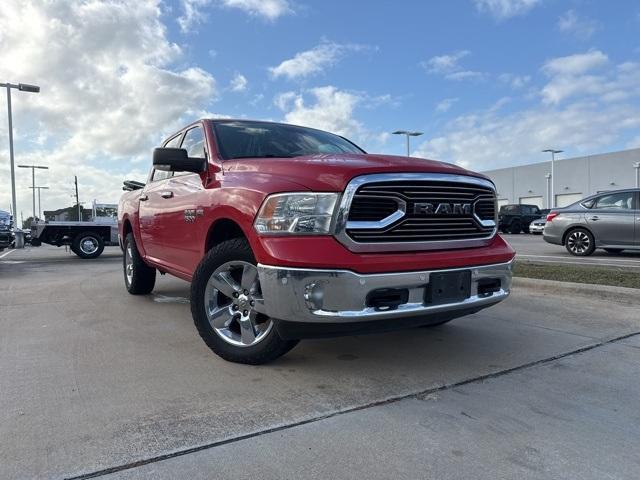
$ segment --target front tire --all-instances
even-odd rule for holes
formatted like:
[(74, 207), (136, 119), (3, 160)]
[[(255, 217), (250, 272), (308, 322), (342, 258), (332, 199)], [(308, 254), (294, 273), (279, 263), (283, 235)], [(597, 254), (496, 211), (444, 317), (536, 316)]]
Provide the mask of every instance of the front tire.
[(569, 253), (575, 256), (589, 256), (595, 251), (595, 243), (594, 238), (590, 231), (582, 228), (577, 228), (570, 231), (567, 235), (565, 243), (565, 247)]
[(133, 295), (140, 295), (149, 294), (153, 289), (155, 285), (156, 273), (156, 269), (147, 265), (142, 258), (137, 248), (133, 233), (128, 233), (125, 239), (124, 245), (123, 264), (124, 279), (126, 288), (129, 293)]
[(101, 255), (104, 249), (104, 241), (101, 235), (95, 232), (89, 231), (78, 234), (74, 239), (71, 246), (71, 250), (79, 257), (83, 259), (94, 259)]
[(255, 365), (267, 363), (283, 355), (293, 348), (299, 342), (282, 339), (275, 328), (274, 321), (264, 313), (264, 301), (261, 291), (255, 259), (246, 238), (235, 238), (218, 244), (207, 253), (196, 270), (191, 286), (191, 309), (194, 322), (199, 334), (212, 351), (225, 360), (238, 363)]

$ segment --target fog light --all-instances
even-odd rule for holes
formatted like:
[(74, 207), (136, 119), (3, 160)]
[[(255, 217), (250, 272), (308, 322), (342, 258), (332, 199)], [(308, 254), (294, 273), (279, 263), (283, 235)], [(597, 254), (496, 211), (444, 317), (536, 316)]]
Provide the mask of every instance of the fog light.
[(323, 291), (321, 286), (315, 283), (310, 283), (305, 286), (305, 291), (304, 296), (305, 302), (308, 308), (312, 310), (318, 310), (322, 308), (323, 298)]

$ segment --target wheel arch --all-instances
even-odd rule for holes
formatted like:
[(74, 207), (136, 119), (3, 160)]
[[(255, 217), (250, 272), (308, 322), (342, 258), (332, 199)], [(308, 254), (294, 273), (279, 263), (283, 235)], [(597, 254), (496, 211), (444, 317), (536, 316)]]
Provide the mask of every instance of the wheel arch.
[(573, 224), (566, 228), (563, 234), (562, 239), (562, 245), (565, 246), (566, 244), (566, 240), (571, 231), (578, 229), (582, 229), (587, 231), (590, 233), (594, 240), (594, 242), (596, 242), (596, 238), (593, 232), (589, 227), (582, 224)]
[(251, 244), (249, 237), (245, 231), (236, 220), (226, 217), (222, 217), (215, 220), (210, 226), (207, 233), (205, 241), (204, 250), (205, 253), (215, 246), (224, 241), (236, 238), (246, 238)]

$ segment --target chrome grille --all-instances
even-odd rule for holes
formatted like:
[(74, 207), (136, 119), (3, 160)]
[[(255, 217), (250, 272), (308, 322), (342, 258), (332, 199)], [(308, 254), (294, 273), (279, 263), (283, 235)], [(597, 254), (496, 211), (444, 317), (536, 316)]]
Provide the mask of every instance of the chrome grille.
[[(438, 242), (445, 241), (467, 241), (489, 239), (495, 234), (496, 202), (495, 192), (490, 182), (470, 177), (443, 175), (423, 175), (433, 178), (422, 180), (419, 174), (404, 174), (415, 178), (404, 180), (365, 182), (356, 189), (352, 197), (344, 233), (353, 241), (359, 243), (377, 244)], [(402, 210), (402, 214), (397, 214), (392, 223), (386, 222), (394, 212)], [(454, 177), (455, 181), (440, 180)]]

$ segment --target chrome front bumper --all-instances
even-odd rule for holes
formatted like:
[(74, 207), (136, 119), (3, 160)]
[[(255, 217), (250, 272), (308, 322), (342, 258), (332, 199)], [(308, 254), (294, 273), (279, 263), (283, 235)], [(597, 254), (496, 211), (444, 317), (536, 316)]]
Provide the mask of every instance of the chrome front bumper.
[[(272, 318), (293, 322), (324, 323), (345, 323), (400, 318), (481, 309), (502, 301), (509, 295), (512, 275), (512, 262), (456, 269), (374, 274), (359, 274), (346, 270), (330, 270), (278, 267), (259, 264), (258, 269), (266, 313)], [(452, 271), (471, 270), (471, 288), (469, 298), (453, 303), (432, 305), (425, 302), (425, 294), (431, 274)], [(391, 309), (381, 309), (366, 305), (370, 292), (387, 288), (406, 289), (408, 293), (407, 301)], [(500, 288), (491, 294), (478, 294), (480, 280), (496, 279), (500, 281)]]

